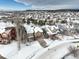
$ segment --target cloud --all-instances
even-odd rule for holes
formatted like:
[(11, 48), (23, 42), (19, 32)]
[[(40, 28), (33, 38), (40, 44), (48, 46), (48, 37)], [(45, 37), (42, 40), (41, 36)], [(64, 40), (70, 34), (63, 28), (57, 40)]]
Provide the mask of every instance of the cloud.
[(79, 2), (79, 0), (14, 0), (20, 3), (22, 3), (26, 5), (28, 5), (28, 4), (32, 6), (32, 9), (59, 9), (64, 8), (62, 9), (67, 8), (78, 8)]

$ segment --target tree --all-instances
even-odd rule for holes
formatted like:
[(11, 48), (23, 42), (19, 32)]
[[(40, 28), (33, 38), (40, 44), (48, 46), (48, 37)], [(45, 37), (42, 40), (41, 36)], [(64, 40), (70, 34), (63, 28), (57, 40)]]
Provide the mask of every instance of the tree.
[(43, 26), (41, 25), (45, 25), (45, 21), (41, 20), (39, 20), (38, 25)]
[(27, 19), (27, 24), (30, 24), (30, 20)]
[(18, 17), (15, 21), (16, 27), (16, 38), (18, 41), (18, 49), (19, 51), (21, 47), (20, 46), (21, 41), (20, 32), (20, 28), (19, 30), (20, 26), (20, 23), (18, 19)]
[(67, 21), (66, 20), (62, 20), (61, 23), (67, 23)]
[(25, 18), (21, 20), (23, 21), (21, 22), (26, 23), (25, 19)]
[(68, 56), (72, 54), (73, 54), (73, 56), (77, 58), (78, 54), (77, 53), (79, 50), (79, 49), (78, 49), (75, 47), (70, 46), (69, 49), (70, 52), (63, 56), (62, 59), (64, 59)]
[(32, 23), (36, 25), (37, 24), (37, 20), (32, 20)]
[(44, 37), (46, 38), (50, 37), (49, 36), (46, 31), (45, 29), (41, 29), (43, 30)]
[(50, 20), (49, 23), (49, 25), (52, 25), (53, 24), (53, 20)]

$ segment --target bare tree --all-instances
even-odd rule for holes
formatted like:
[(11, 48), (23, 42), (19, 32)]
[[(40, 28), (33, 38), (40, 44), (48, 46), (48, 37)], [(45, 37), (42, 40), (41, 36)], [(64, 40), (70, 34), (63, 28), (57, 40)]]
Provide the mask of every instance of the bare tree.
[(18, 50), (20, 50), (21, 46), (20, 48), (21, 38), (21, 31), (20, 27), (21, 23), (19, 18), (17, 14), (17, 17), (16, 17), (13, 19), (16, 25), (15, 29), (16, 27), (16, 40), (18, 41), (17, 46), (18, 44)]
[(69, 49), (69, 53), (68, 53), (61, 58), (64, 59), (68, 56), (72, 54), (73, 56), (77, 58), (78, 54), (77, 53), (79, 50), (79, 49), (75, 48), (77, 47), (70, 46)]

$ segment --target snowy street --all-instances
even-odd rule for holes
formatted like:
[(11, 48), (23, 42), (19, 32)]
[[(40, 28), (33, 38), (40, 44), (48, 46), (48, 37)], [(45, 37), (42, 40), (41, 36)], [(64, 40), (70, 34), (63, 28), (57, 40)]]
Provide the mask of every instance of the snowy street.
[[(76, 40), (66, 40), (68, 41), (56, 42), (52, 44), (48, 47), (45, 49), (41, 51), (43, 52), (39, 52), (36, 54), (37, 55), (32, 58), (33, 59), (54, 59), (52, 58), (56, 59), (60, 59), (66, 54), (70, 51), (68, 51), (69, 46), (72, 46), (72, 43), (70, 42), (76, 42)], [(77, 41), (79, 41), (78, 39)]]

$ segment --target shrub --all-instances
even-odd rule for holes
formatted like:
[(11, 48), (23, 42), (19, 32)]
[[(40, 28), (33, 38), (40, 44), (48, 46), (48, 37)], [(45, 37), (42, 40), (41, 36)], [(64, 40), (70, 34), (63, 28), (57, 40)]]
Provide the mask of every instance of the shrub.
[(27, 24), (30, 24), (30, 20), (27, 20)]
[(43, 26), (41, 25), (45, 25), (45, 21), (41, 20), (39, 20), (38, 25)]
[(61, 23), (67, 23), (67, 21), (66, 20), (62, 20)]

